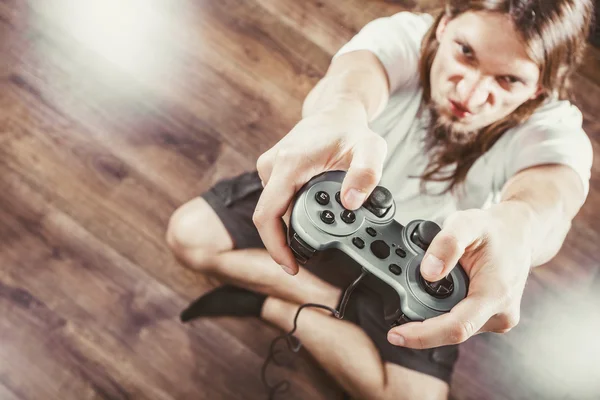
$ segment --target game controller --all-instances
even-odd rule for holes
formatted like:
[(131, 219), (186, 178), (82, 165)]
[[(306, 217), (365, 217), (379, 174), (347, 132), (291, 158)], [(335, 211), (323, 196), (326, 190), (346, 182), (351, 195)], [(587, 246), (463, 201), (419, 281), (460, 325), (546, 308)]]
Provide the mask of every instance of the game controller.
[(420, 275), (420, 263), (429, 245), (440, 230), (436, 223), (424, 220), (413, 220), (404, 227), (394, 219), (396, 205), (389, 190), (381, 186), (376, 187), (361, 208), (353, 211), (343, 208), (339, 194), (346, 171), (328, 171), (314, 177), (301, 188), (295, 197), (288, 230), (288, 243), (297, 261), (303, 265), (318, 252), (328, 249), (338, 249), (358, 263), (362, 269), (375, 277), (374, 281), (379, 285), (387, 286), (386, 290), (377, 290), (383, 298), (385, 320), (391, 327), (412, 321), (421, 321), (447, 313), (467, 295), (469, 280), (460, 264), (456, 265), (447, 277), (437, 282), (428, 282)]

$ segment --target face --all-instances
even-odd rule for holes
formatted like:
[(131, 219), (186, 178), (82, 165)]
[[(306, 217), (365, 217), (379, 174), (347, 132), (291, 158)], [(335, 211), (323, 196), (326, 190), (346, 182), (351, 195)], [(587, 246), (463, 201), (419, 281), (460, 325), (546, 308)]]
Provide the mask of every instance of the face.
[(440, 118), (438, 122), (455, 132), (463, 134), (475, 131), (504, 118), (525, 102), (536, 97), (540, 92), (538, 83), (539, 77), (539, 68), (528, 56), (523, 42), (507, 16), (497, 13), (467, 12), (449, 21), (446, 17), (440, 23), (436, 32), (439, 48), (431, 67), (431, 98)]

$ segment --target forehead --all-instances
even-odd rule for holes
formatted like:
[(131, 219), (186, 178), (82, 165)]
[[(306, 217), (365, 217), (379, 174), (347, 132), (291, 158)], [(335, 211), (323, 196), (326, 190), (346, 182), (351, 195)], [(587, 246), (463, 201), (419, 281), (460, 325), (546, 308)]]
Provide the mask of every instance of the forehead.
[(512, 70), (537, 76), (538, 67), (528, 56), (524, 41), (507, 15), (487, 12), (468, 12), (460, 15), (448, 23), (447, 30), (455, 40), (460, 39), (466, 40), (475, 52), (479, 62), (506, 70)]

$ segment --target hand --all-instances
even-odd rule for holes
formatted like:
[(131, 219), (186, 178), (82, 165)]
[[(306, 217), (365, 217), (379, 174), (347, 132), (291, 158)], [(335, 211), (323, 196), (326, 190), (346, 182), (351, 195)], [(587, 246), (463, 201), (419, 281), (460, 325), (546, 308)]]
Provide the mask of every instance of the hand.
[[(470, 284), (467, 297), (457, 304), (449, 313), (420, 322), (412, 322), (391, 329), (387, 336), (390, 343), (407, 347), (421, 349), (461, 343), (476, 334), (484, 332), (505, 333), (518, 324), (520, 316), (520, 305), (523, 292), (532, 262), (528, 219), (531, 214), (527, 204), (519, 202), (505, 202), (494, 206), (487, 210), (469, 210), (456, 212), (447, 218), (442, 229), (434, 239), (428, 249), (421, 264), (421, 271), (423, 278), (429, 281), (437, 281), (446, 276), (459, 261), (470, 279)], [(404, 339), (398, 339), (394, 334)]]
[(257, 169), (264, 187), (253, 216), (253, 220), (265, 246), (272, 258), (290, 274), (295, 275), (298, 271), (298, 265), (287, 243), (282, 227), (281, 220), (288, 210), (295, 194), (306, 182), (316, 175), (329, 170), (348, 170), (341, 189), (342, 204), (345, 208), (353, 210), (359, 208), (380, 180), (387, 147), (385, 140), (368, 128), (367, 116), (363, 106), (348, 100), (337, 107), (302, 119), (290, 132), (273, 147), (259, 157), (257, 164)]

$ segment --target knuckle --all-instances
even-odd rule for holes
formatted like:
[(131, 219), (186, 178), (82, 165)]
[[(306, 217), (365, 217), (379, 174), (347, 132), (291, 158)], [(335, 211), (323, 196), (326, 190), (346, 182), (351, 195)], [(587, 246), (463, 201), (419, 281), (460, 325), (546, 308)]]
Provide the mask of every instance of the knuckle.
[(520, 321), (520, 313), (507, 313), (503, 315), (501, 327), (501, 328), (507, 331), (517, 326)]
[(512, 330), (513, 328), (517, 326), (520, 320), (520, 313), (517, 309), (517, 311), (496, 314), (494, 318), (497, 322), (497, 326), (491, 331), (502, 334), (508, 332)]
[(455, 324), (452, 329), (450, 334), (450, 338), (453, 343), (461, 343), (465, 341), (474, 334), (474, 327), (471, 321), (467, 320), (463, 320), (465, 321), (460, 321)]
[(263, 153), (257, 160), (256, 165), (257, 170), (260, 174), (264, 173), (268, 166), (270, 159), (270, 158), (267, 153)]
[(266, 221), (266, 215), (265, 210), (263, 207), (257, 206), (252, 216), (252, 220), (255, 226), (260, 230), (264, 225)]
[(289, 162), (290, 160), (294, 160), (298, 158), (299, 158), (300, 154), (298, 149), (288, 147), (284, 147), (278, 151), (276, 157), (276, 162)]

